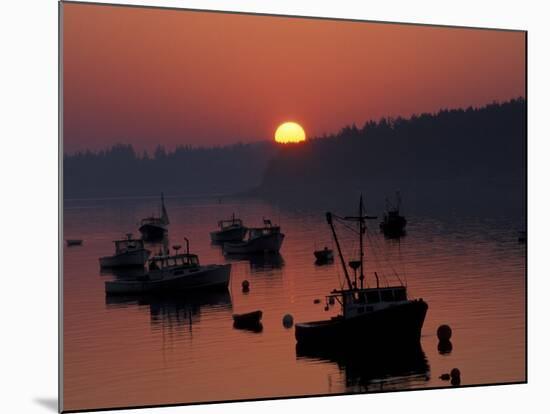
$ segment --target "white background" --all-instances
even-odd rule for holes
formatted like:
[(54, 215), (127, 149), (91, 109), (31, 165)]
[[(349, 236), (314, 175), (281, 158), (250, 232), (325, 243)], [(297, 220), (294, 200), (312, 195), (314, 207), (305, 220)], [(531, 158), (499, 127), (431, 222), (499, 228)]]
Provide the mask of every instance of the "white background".
[[(57, 12), (57, 2), (53, 0), (13, 0), (2, 2), (0, 12), (0, 167), (1, 171), (0, 272), (0, 348), (0, 412), (54, 412), (57, 398), (57, 90)], [(529, 127), (528, 131), (529, 149), (529, 283), (528, 287), (529, 327), (529, 385), (523, 385), (369, 395), (166, 408), (136, 412), (174, 413), (278, 413), (282, 410), (297, 410), (326, 413), (349, 410), (377, 412), (395, 412), (399, 410), (432, 413), (496, 412), (509, 413), (547, 411), (550, 380), (548, 304), (550, 296), (546, 236), (548, 229), (548, 142), (550, 138), (548, 113), (549, 86), (549, 15), (543, 2), (470, 0), (450, 1), (395, 0), (391, 1), (324, 1), (286, 0), (166, 1), (125, 2), (198, 8), (394, 21), (523, 29), (529, 30), (528, 95)]]

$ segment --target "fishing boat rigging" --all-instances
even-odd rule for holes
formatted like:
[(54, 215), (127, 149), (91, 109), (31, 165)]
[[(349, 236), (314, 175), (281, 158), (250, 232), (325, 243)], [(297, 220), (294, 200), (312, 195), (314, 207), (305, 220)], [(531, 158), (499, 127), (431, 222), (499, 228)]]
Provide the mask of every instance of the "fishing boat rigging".
[[(326, 297), (328, 303), (339, 303), (342, 310), (340, 314), (328, 320), (316, 321), (296, 324), (295, 335), (298, 342), (318, 346), (337, 343), (356, 343), (356, 340), (367, 340), (371, 345), (374, 339), (378, 344), (395, 340), (401, 343), (411, 340), (418, 341), (428, 306), (422, 299), (408, 299), (407, 288), (401, 281), (399, 285), (381, 287), (378, 273), (375, 270), (376, 288), (365, 287), (364, 242), (367, 220), (375, 220), (376, 216), (369, 216), (364, 213), (363, 198), (360, 196), (358, 215), (341, 217), (330, 212), (326, 212), (326, 219), (331, 231), (345, 279), (346, 286), (332, 292)], [(342, 223), (345, 227), (350, 228), (349, 223), (356, 223), (358, 230), (352, 229), (359, 235), (359, 259), (346, 262), (335, 226), (335, 221)], [(347, 267), (353, 269), (353, 280)]]

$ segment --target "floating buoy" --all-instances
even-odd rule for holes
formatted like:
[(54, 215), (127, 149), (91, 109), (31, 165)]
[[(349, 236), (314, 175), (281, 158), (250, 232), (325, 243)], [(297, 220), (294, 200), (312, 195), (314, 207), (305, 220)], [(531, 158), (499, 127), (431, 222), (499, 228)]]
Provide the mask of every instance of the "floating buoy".
[(285, 314), (282, 320), (282, 322), (284, 327), (288, 329), (292, 327), (293, 325), (293, 316), (289, 314)]
[(451, 371), (450, 375), (451, 377), (451, 383), (453, 386), (457, 386), (460, 385), (461, 381), (461, 374), (459, 369), (457, 368), (453, 368)]
[(249, 290), (249, 282), (246, 280), (245, 279), (242, 283), (242, 291), (244, 292), (248, 292)]
[(457, 368), (453, 368), (450, 373), (451, 378), (460, 378), (461, 374), (459, 369)]
[(446, 355), (451, 353), (453, 348), (451, 341), (443, 341), (443, 340), (438, 343), (438, 348), (437, 346), (438, 352), (442, 355)]
[(320, 299), (314, 299), (313, 303), (315, 304), (319, 304), (321, 302)]
[(448, 373), (443, 373), (445, 374), (442, 374), (439, 378), (444, 381), (449, 381), (451, 377)]
[(440, 325), (437, 330), (437, 336), (440, 341), (449, 341), (452, 335), (452, 331), (449, 325)]

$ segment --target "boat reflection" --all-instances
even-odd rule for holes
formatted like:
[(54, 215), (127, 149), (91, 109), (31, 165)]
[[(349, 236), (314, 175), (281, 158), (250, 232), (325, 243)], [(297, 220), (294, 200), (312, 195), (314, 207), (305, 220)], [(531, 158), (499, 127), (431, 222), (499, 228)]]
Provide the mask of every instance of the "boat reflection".
[(380, 347), (376, 348), (367, 346), (360, 352), (352, 351), (347, 348), (337, 348), (307, 347), (297, 344), (296, 349), (297, 360), (310, 360), (336, 363), (338, 367), (345, 375), (345, 384), (346, 388), (357, 392), (378, 391), (394, 389), (408, 389), (414, 384), (423, 383), (429, 381), (430, 377), (429, 365), (421, 345), (417, 343), (404, 346), (391, 346), (384, 348)]
[(259, 271), (277, 269), (281, 269), (285, 263), (283, 257), (280, 253), (265, 253), (263, 254), (227, 254), (225, 257), (229, 262), (234, 261), (245, 261), (249, 262), (250, 267), (251, 271)]
[(397, 231), (398, 230), (391, 232), (384, 232), (383, 234), (385, 239), (388, 240), (395, 240), (399, 241), (401, 238), (406, 236), (407, 235), (407, 231), (405, 230), (401, 230)]
[(231, 314), (232, 310), (232, 304), (231, 297), (228, 291), (200, 292), (187, 293), (183, 294), (143, 295), (106, 295), (106, 306), (109, 308), (116, 308), (136, 306), (141, 307), (149, 307), (151, 321), (151, 325), (155, 326), (170, 327), (180, 327), (191, 326), (196, 323), (200, 322), (201, 316), (205, 310), (212, 313), (223, 312)]

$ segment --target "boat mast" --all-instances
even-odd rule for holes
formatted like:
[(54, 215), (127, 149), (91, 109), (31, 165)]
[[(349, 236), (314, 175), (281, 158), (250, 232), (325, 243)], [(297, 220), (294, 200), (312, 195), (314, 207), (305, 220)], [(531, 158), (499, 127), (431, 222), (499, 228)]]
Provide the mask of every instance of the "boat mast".
[(401, 200), (400, 191), (398, 190), (396, 191), (397, 207), (397, 211), (399, 212), (401, 204)]
[(360, 255), (360, 276), (359, 278), (361, 282), (361, 289), (365, 288), (364, 287), (364, 278), (365, 280), (364, 271), (364, 257), (363, 236), (365, 229), (365, 219), (376, 219), (376, 216), (371, 216), (363, 215), (363, 198), (361, 193), (359, 204), (359, 215), (356, 217), (350, 216), (344, 217), (345, 220), (352, 221), (358, 221), (359, 225), (359, 233)]
[(353, 289), (353, 285), (349, 276), (344, 258), (341, 249), (336, 233), (333, 223), (332, 217), (332, 213), (328, 212), (326, 214), (326, 219), (331, 229), (333, 237), (335, 241), (337, 248), (339, 256), (344, 272), (348, 286), (348, 287), (351, 291)]
[(365, 276), (364, 275), (364, 263), (363, 265), (364, 260), (363, 237), (364, 220), (363, 217), (363, 199), (361, 194), (360, 198), (359, 209), (359, 228), (360, 250), (360, 277), (359, 277), (361, 285), (361, 289), (363, 289)]

